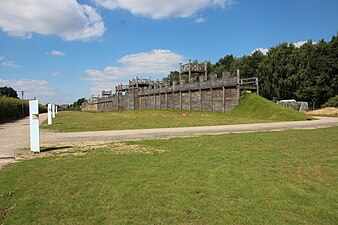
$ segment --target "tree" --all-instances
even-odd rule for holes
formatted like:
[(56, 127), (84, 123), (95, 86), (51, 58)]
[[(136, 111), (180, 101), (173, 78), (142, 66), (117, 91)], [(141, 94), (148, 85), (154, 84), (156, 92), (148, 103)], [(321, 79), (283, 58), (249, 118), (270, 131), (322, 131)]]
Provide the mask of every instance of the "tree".
[(81, 104), (87, 100), (85, 98), (81, 98), (79, 99), (73, 103), (73, 107), (75, 108), (79, 108), (83, 105)]
[(5, 87), (0, 87), (0, 96), (5, 96), (14, 98), (18, 98), (17, 92), (11, 87), (3, 86)]
[(253, 77), (257, 77), (257, 70), (259, 65), (263, 60), (266, 56), (261, 52), (259, 51), (255, 51), (252, 55), (248, 56), (244, 56), (238, 59), (235, 59), (231, 64), (229, 70), (230, 74), (236, 74), (237, 69), (241, 70), (240, 71), (240, 77), (243, 78)]
[(226, 55), (226, 56), (220, 59), (219, 60), (214, 66), (212, 66), (209, 74), (216, 74), (220, 76), (221, 76), (222, 72), (227, 71), (230, 69), (231, 65), (236, 59), (233, 55)]
[(172, 82), (174, 81), (179, 82), (179, 72), (177, 71), (172, 71), (166, 76), (168, 77), (163, 78), (164, 83), (165, 82), (168, 81)]

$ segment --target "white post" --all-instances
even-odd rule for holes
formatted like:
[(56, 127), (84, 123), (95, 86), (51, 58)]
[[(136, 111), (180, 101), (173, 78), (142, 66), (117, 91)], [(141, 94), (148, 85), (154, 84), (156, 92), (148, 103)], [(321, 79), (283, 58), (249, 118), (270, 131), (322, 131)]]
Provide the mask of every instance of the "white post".
[(55, 109), (55, 113), (58, 114), (58, 106), (56, 104)]
[(53, 103), (52, 108), (52, 118), (55, 118), (55, 105)]
[(39, 113), (38, 100), (30, 100), (29, 103), (30, 121), (30, 143), (31, 151), (36, 152), (40, 152), (40, 146), (39, 127)]
[(51, 125), (52, 123), (52, 111), (51, 113), (52, 108), (51, 104), (48, 104), (48, 125)]

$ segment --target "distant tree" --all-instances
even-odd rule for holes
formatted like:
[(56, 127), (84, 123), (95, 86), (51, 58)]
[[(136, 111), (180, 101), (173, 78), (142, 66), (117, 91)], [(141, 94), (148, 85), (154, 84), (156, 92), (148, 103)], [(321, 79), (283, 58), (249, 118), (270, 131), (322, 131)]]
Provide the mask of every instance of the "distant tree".
[(226, 56), (220, 59), (219, 60), (215, 65), (211, 67), (211, 70), (209, 74), (216, 74), (220, 76), (221, 76), (222, 72), (227, 71), (230, 69), (231, 65), (236, 59), (233, 55), (226, 55)]
[(321, 106), (323, 107), (338, 107), (338, 95), (336, 95), (336, 96), (329, 99), (326, 103)]
[(168, 77), (163, 78), (164, 83), (165, 82), (168, 81), (172, 82), (174, 81), (179, 82), (179, 72), (177, 71), (172, 71), (166, 76)]
[(5, 96), (14, 98), (18, 98), (17, 92), (11, 87), (3, 86), (5, 87), (0, 87), (0, 96)]
[(73, 107), (76, 108), (80, 108), (83, 102), (87, 101), (86, 100), (85, 98), (81, 98), (79, 99), (73, 103)]

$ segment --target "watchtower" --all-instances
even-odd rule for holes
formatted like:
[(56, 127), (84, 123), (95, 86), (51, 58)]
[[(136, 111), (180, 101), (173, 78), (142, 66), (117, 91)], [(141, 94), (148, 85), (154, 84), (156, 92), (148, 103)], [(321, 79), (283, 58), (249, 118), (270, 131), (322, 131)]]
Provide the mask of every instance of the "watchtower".
[(192, 63), (190, 59), (189, 62), (186, 64), (184, 64), (180, 63), (180, 68), (179, 75), (180, 83), (182, 83), (182, 75), (187, 74), (188, 74), (188, 81), (190, 84), (193, 80), (193, 78), (199, 77), (204, 75), (204, 79), (207, 80), (207, 62), (201, 63), (202, 64), (196, 63)]
[(112, 96), (112, 91), (111, 90), (109, 91), (102, 90), (102, 95), (101, 93), (102, 98), (108, 98)]

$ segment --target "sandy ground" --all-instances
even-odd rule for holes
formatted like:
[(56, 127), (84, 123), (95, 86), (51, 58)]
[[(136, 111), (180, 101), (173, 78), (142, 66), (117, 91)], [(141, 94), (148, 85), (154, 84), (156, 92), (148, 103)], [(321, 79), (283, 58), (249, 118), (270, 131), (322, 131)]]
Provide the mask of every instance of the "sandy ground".
[(338, 115), (338, 108), (332, 107), (327, 107), (325, 108), (312, 111), (308, 111), (307, 114), (316, 115)]
[[(13, 161), (18, 152), (24, 147), (29, 146), (29, 117), (27, 117), (16, 121), (0, 124), (0, 168), (5, 164), (9, 162)], [(39, 120), (40, 124), (47, 118), (47, 114), (40, 114)]]
[[(40, 136), (41, 146), (52, 148), (60, 145), (60, 143), (91, 143), (95, 142), (120, 141), (127, 140), (144, 139), (185, 136), (208, 134), (230, 133), (237, 132), (250, 132), (276, 130), (301, 129), (310, 129), (333, 126), (338, 126), (338, 117), (315, 117), (319, 120), (304, 121), (282, 122), (267, 123), (247, 124), (234, 125), (212, 126), (191, 127), (177, 128), (141, 129), (135, 130), (104, 131), (82, 132), (75, 132), (69, 133), (40, 130)], [(11, 123), (0, 124), (0, 168), (4, 165), (14, 160), (17, 155), (21, 153), (23, 148), (29, 148), (29, 118), (25, 118)], [(48, 117), (45, 113), (40, 116), (40, 124)]]

